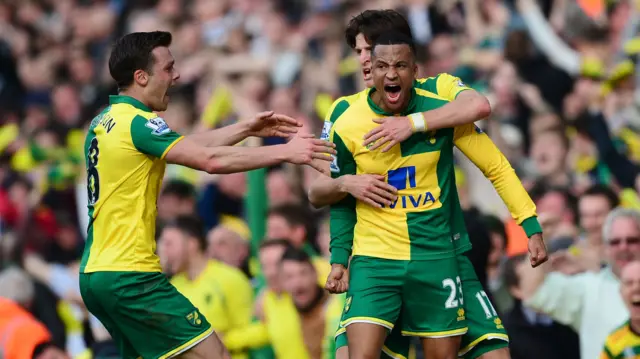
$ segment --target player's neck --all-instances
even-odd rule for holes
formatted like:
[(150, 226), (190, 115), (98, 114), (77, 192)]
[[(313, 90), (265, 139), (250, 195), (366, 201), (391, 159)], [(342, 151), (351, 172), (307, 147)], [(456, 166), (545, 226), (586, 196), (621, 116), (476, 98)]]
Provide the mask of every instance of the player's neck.
[(118, 95), (123, 96), (127, 96), (133, 98), (137, 100), (149, 108), (149, 104), (144, 99), (144, 97), (141, 90), (137, 88), (133, 87), (130, 87), (129, 89), (123, 90), (118, 93)]
[(205, 269), (208, 263), (208, 259), (203, 253), (198, 253), (198, 254), (191, 256), (187, 270), (187, 275), (190, 280), (196, 279)]

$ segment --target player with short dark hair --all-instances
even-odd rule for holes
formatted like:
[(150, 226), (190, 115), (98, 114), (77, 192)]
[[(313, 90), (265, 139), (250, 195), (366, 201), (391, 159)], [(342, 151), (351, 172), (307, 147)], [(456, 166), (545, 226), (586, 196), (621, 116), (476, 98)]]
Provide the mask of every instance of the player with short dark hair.
[(169, 101), (168, 90), (177, 83), (179, 75), (169, 48), (173, 37), (168, 32), (155, 31), (128, 34), (116, 41), (109, 59), (109, 71), (119, 87), (119, 94), (110, 98), (108, 107), (92, 120), (85, 141), (89, 220), (87, 242), (80, 266), (80, 290), (87, 309), (102, 322), (117, 344), (124, 358), (171, 358), (179, 355), (185, 358), (229, 358), (228, 354), (207, 320), (192, 303), (176, 290), (162, 273), (159, 259), (155, 252), (156, 205), (167, 162), (213, 173), (231, 173), (289, 162), (299, 164), (311, 164), (312, 159), (327, 160), (327, 155), (334, 152), (330, 143), (307, 136), (295, 137), (285, 145), (255, 148), (229, 147), (249, 136), (287, 136), (296, 132), (301, 123), (289, 117), (271, 112), (260, 113), (254, 119), (216, 130), (184, 136), (174, 132), (156, 112), (166, 111)]
[[(485, 294), (471, 263), (465, 254), (471, 247), (459, 204), (456, 204), (456, 224), (453, 234), (460, 237), (455, 243), (462, 282), (467, 319), (470, 330), (463, 338), (461, 355), (467, 358), (509, 358), (507, 335), (502, 326), (498, 324), (499, 318), (490, 311), (487, 317), (485, 308), (493, 307)], [(532, 239), (529, 246), (537, 253), (535, 261), (544, 261), (545, 253), (538, 250), (540, 245), (544, 248), (535, 217), (535, 206), (530, 200), (512, 169), (501, 154), (484, 158), (477, 157), (487, 148), (490, 152), (497, 150), (490, 139), (478, 129), (472, 126), (469, 136), (462, 136), (456, 144), (492, 181), (498, 192), (507, 205), (515, 219), (521, 224), (528, 223), (525, 228)], [(310, 190), (309, 197), (313, 205), (320, 206), (339, 201), (348, 194), (370, 205), (379, 207), (389, 199), (384, 192), (393, 200), (395, 188), (389, 191), (382, 175), (360, 174), (356, 175), (346, 175), (334, 180), (321, 175)], [(442, 74), (437, 77), (415, 81), (415, 86), (439, 95), (453, 102), (433, 111), (439, 111), (445, 108), (455, 108), (456, 118), (450, 118), (460, 124), (468, 123), (481, 117), (483, 111), (471, 100), (476, 96), (481, 96), (462, 84), (459, 79), (446, 74)], [(358, 94), (341, 98), (335, 101), (330, 112), (325, 120), (323, 135), (328, 137), (333, 127), (333, 121), (346, 111), (360, 97), (369, 92), (366, 90)], [(408, 356), (409, 339), (400, 335), (400, 331), (394, 330), (385, 343), (384, 352), (390, 357)], [(398, 29), (407, 29), (406, 20), (395, 11), (394, 22), (388, 22), (390, 11), (367, 10), (362, 17), (355, 17), (349, 27), (358, 28), (357, 19), (380, 17), (381, 23), (392, 24), (399, 24)], [(360, 55), (360, 62), (364, 70), (371, 67), (369, 57), (371, 43), (366, 40), (364, 34), (359, 34), (356, 51)], [(338, 350), (337, 357), (344, 358), (348, 357), (344, 328), (340, 328), (336, 337)], [(329, 278), (333, 286), (329, 286), (331, 291), (342, 292), (348, 287), (346, 277), (338, 278)], [(457, 201), (457, 193), (453, 192), (452, 200)], [(406, 36), (410, 36), (410, 32), (399, 30)], [(432, 128), (436, 128), (438, 121), (434, 121)], [(422, 132), (414, 129), (413, 133)], [(370, 149), (379, 145), (375, 143)]]

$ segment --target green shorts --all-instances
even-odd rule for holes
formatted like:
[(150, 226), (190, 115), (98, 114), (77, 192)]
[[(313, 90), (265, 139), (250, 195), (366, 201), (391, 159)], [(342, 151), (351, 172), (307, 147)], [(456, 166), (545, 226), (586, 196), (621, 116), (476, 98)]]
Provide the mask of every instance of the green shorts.
[[(468, 330), (463, 336), (459, 356), (468, 359), (475, 359), (485, 353), (502, 348), (508, 347), (508, 337), (500, 319), (486, 295), (470, 261), (465, 254), (457, 256), (458, 269), (463, 288), (463, 297)], [(394, 328), (385, 341), (382, 358), (407, 358), (410, 348), (411, 341), (409, 337), (402, 336), (400, 331)], [(336, 334), (336, 348), (348, 345), (345, 329), (340, 327)]]
[(467, 359), (474, 359), (487, 352), (509, 346), (509, 339), (501, 320), (484, 290), (476, 274), (472, 264), (466, 255), (462, 254), (457, 256), (458, 270), (462, 282), (464, 305), (468, 327), (468, 331), (462, 338), (459, 355)]
[(83, 300), (88, 310), (100, 320), (117, 344), (124, 359), (134, 359), (140, 357), (145, 359), (168, 358), (178, 355), (191, 348), (213, 333), (213, 329), (207, 320), (190, 301), (180, 294), (163, 273), (127, 272), (93, 272), (95, 273), (80, 273), (80, 289)]
[(342, 328), (357, 322), (374, 323), (392, 330), (396, 321), (401, 318), (401, 333), (407, 336), (436, 337), (458, 336), (467, 332), (465, 313), (461, 301), (461, 289), (458, 273), (456, 259), (452, 258), (432, 260), (392, 260), (362, 256), (353, 256), (350, 266), (350, 284), (341, 323)]

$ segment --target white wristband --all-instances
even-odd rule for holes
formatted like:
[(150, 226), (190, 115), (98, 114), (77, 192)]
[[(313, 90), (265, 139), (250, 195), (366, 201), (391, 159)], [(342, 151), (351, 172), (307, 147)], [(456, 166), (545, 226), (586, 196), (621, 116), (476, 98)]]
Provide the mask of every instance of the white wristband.
[(421, 113), (413, 113), (408, 116), (411, 121), (413, 126), (414, 132), (425, 132), (426, 130), (426, 122), (423, 114)]

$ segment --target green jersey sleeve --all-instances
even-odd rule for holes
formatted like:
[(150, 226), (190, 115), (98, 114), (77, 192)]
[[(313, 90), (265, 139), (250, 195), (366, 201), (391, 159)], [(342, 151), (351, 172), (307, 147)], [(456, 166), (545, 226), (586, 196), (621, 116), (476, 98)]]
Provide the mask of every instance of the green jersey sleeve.
[[(343, 199), (330, 207), (330, 239), (331, 264), (340, 264), (346, 267), (352, 250), (354, 230), (356, 222), (356, 205), (355, 198), (349, 195)], [(335, 145), (337, 153), (334, 157), (330, 167), (332, 178), (337, 178), (344, 175), (352, 175), (356, 174), (356, 163), (351, 153), (338, 133), (332, 131), (330, 138)]]
[(171, 130), (164, 120), (160, 117), (153, 118), (148, 120), (141, 116), (136, 116), (131, 123), (131, 135), (132, 141), (136, 149), (141, 152), (159, 158), (163, 159), (167, 153), (183, 136)]

